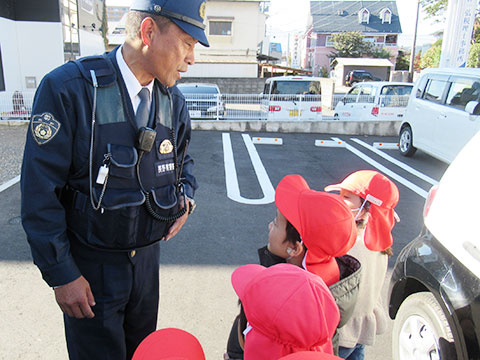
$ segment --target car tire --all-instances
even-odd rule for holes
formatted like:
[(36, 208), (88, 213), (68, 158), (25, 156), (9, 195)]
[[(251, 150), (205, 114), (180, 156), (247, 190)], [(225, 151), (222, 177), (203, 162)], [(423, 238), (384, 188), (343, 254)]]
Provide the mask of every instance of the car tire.
[(428, 292), (421, 292), (410, 295), (406, 298), (400, 307), (394, 322), (392, 336), (392, 352), (393, 360), (426, 359), (430, 359), (432, 354), (437, 354), (432, 358), (439, 359), (448, 359), (454, 349), (452, 332), (447, 319), (441, 307), (433, 295)]
[(335, 113), (333, 117), (333, 120), (338, 121), (339, 119), (338, 113)]
[(410, 126), (405, 126), (401, 129), (399, 137), (399, 149), (400, 153), (404, 156), (409, 157), (413, 156), (417, 149), (413, 146), (413, 135)]

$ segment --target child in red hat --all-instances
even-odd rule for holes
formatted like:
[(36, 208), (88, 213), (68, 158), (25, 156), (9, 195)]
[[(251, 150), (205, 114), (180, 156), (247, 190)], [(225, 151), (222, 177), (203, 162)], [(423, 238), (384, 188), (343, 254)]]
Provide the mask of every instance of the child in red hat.
[[(350, 209), (338, 195), (311, 190), (304, 178), (299, 175), (288, 175), (281, 180), (276, 189), (275, 200), (278, 209), (275, 218), (269, 225), (269, 238), (267, 246), (259, 250), (260, 263), (265, 266), (288, 262), (303, 268), (312, 273), (321, 277), (329, 287), (337, 301), (341, 314), (341, 320), (339, 326), (345, 324), (353, 310), (359, 283), (360, 263), (354, 258), (346, 254), (354, 244), (356, 239), (356, 226)], [(242, 331), (245, 327), (242, 312), (234, 322), (228, 341), (226, 359), (243, 359), (243, 354), (241, 346), (242, 338)]]
[(251, 264), (242, 266), (235, 270), (232, 275), (232, 285), (242, 303), (248, 323), (245, 333), (245, 347), (244, 358), (248, 360), (276, 360), (289, 354), (301, 351), (313, 351), (333, 354), (331, 339), (339, 321), (339, 310), (331, 293), (321, 278), (298, 267), (290, 264), (279, 264), (267, 268), (260, 265)]
[(140, 344), (133, 355), (132, 360), (205, 360), (204, 352), (200, 343), (193, 335), (183, 330), (175, 328), (165, 328), (154, 332), (147, 336)]
[(360, 170), (349, 175), (342, 183), (328, 186), (324, 191), (339, 191), (340, 195), (351, 209), (357, 222), (358, 234), (356, 243), (349, 253), (358, 259), (362, 265), (361, 284), (354, 313), (348, 323), (338, 330), (340, 347), (339, 354), (342, 358), (353, 360), (364, 358), (364, 345), (374, 345), (375, 335), (386, 331), (387, 312), (381, 301), (381, 292), (388, 265), (388, 256), (392, 254), (391, 247), (393, 242), (391, 231), (398, 216), (394, 211), (399, 199), (398, 189), (394, 183), (379, 172), (370, 170)]

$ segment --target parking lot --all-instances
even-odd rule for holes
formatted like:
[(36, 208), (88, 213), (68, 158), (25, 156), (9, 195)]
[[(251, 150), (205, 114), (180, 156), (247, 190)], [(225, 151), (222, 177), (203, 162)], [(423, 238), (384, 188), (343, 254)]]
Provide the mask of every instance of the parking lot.
[[(274, 217), (273, 189), (286, 174), (301, 174), (313, 189), (321, 190), (327, 185), (341, 181), (347, 174), (360, 169), (373, 169), (381, 171), (395, 181), (400, 191), (400, 201), (396, 209), (402, 221), (394, 228), (394, 253), (398, 254), (401, 248), (418, 234), (422, 225), (421, 215), (426, 194), (431, 186), (438, 181), (446, 168), (445, 164), (419, 152), (412, 158), (402, 158), (396, 150), (385, 149), (385, 144), (398, 142), (395, 137), (386, 137), (307, 134), (253, 133), (194, 131), (190, 151), (196, 162), (195, 171), (200, 187), (196, 195), (197, 209), (178, 236), (161, 246), (161, 297), (158, 327), (180, 327), (195, 334), (202, 344), (208, 359), (222, 359), (230, 327), (238, 309), (236, 297), (230, 283), (230, 275), (235, 268), (246, 263), (258, 263), (256, 249), (266, 244), (268, 233), (267, 225)], [(0, 290), (2, 294), (0, 305), (0, 359), (66, 359), (66, 354), (61, 313), (54, 300), (53, 294), (40, 277), (40, 273), (32, 263), (26, 239), (19, 221), (20, 186), (16, 184), (0, 192), (0, 220), (2, 231), (0, 235)], [(0, 185), (18, 175), (22, 148), (19, 138), (24, 137), (26, 126), (10, 132), (1, 129), (5, 147), (13, 154), (1, 160)], [(378, 343), (367, 350), (367, 357), (374, 359), (390, 359), (390, 334), (378, 337)], [(380, 149), (374, 148), (373, 143), (381, 143)], [(395, 255), (390, 261), (390, 267), (394, 265)]]

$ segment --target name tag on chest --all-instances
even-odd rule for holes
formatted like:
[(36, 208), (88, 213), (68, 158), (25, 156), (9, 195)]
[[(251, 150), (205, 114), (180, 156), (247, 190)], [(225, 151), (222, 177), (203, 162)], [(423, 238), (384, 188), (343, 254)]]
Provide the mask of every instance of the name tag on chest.
[(166, 174), (172, 173), (175, 169), (175, 167), (174, 162), (170, 161), (167, 161), (163, 162), (159, 162), (155, 164), (156, 170), (156, 175), (159, 176)]

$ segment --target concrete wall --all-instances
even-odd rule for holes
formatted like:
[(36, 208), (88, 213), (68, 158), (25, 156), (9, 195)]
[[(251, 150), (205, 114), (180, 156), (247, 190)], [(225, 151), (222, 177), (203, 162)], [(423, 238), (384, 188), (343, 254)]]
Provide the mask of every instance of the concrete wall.
[(298, 133), (315, 133), (328, 134), (353, 135), (398, 136), (401, 121), (372, 121), (366, 122), (325, 120), (327, 121), (192, 121), (192, 130), (223, 131), (254, 132)]
[[(200, 121), (194, 120), (192, 123), (192, 129), (198, 131), (227, 131), (250, 132), (265, 132), (288, 133), (314, 133), (327, 134), (352, 135), (398, 136), (399, 129), (401, 121), (356, 122), (336, 121), (258, 121)], [(0, 126), (15, 126), (22, 125), (27, 126), (29, 122), (25, 120), (14, 120), (8, 121), (4, 120), (0, 122)]]
[(35, 77), (37, 86), (44, 75), (64, 62), (63, 47), (62, 23), (50, 22), (14, 21), (3, 18), (0, 18), (0, 43), (2, 54), (6, 91), (25, 90), (26, 88), (25, 77)]
[(204, 77), (198, 78), (192, 77), (194, 78), (183, 78), (177, 83), (213, 83), (218, 85), (222, 94), (260, 94), (263, 90), (266, 78), (202, 78)]

